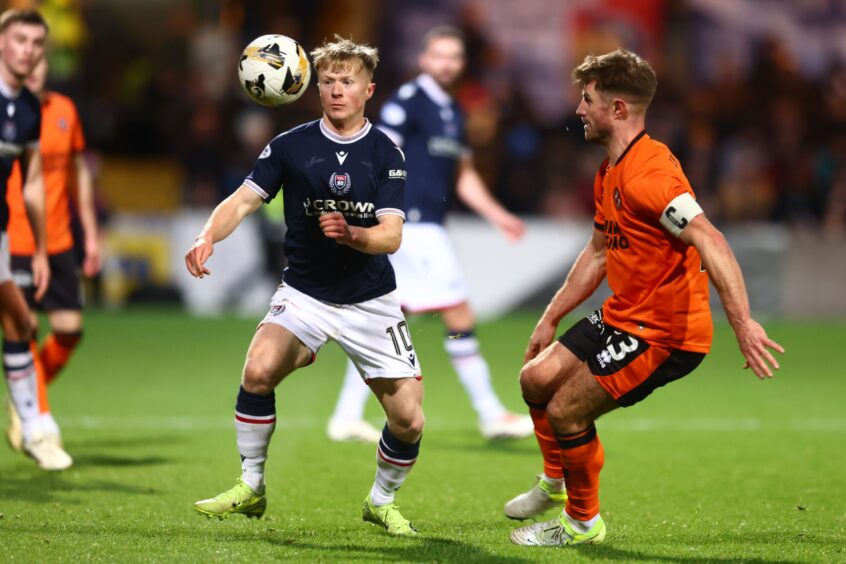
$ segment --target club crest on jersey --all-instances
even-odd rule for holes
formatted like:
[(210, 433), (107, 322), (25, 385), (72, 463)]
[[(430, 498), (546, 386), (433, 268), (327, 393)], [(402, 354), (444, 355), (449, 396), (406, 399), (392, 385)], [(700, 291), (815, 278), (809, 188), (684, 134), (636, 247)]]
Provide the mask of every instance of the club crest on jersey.
[(2, 132), (2, 137), (6, 140), (13, 140), (16, 136), (17, 132), (17, 128), (15, 122), (11, 121), (7, 121), (3, 123)]
[(618, 209), (621, 207), (622, 203), (622, 198), (618, 187), (614, 187), (613, 197), (614, 203), (616, 208)]
[(329, 185), (331, 191), (337, 195), (343, 195), (349, 192), (351, 185), (351, 179), (349, 173), (333, 173), (330, 178)]
[(286, 304), (279, 304), (281, 305), (276, 305), (272, 306), (269, 313), (273, 316), (276, 316), (284, 312), (286, 308)]

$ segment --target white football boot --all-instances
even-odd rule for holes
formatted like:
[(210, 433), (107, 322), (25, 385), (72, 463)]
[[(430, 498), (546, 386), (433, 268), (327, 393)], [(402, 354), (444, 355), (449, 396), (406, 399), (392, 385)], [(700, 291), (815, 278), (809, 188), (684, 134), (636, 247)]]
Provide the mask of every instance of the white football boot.
[(327, 434), (330, 439), (337, 442), (363, 442), (376, 444), (380, 440), (382, 433), (368, 422), (362, 419), (358, 420), (347, 420), (331, 418), (327, 426)]
[(534, 426), (531, 417), (527, 415), (521, 415), (511, 412), (506, 412), (504, 415), (497, 419), (480, 425), (479, 428), (482, 435), (485, 439), (492, 440), (503, 440), (524, 438), (533, 435), (534, 431)]

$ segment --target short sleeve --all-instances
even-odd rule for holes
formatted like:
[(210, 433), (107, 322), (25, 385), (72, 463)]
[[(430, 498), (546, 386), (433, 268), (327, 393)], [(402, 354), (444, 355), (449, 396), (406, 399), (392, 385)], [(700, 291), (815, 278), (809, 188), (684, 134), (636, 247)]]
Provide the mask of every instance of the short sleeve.
[(693, 195), (693, 191), (684, 179), (662, 171), (644, 175), (628, 186), (626, 192), (626, 197), (633, 207), (638, 215), (648, 222), (657, 224), (660, 220), (662, 214), (668, 205), (678, 196), (685, 193)]
[(84, 151), (86, 147), (86, 144), (81, 122), (75, 106), (71, 102), (70, 107), (72, 121), (71, 142), (71, 147), (73, 152), (78, 153)]
[(400, 88), (381, 108), (377, 127), (382, 131), (398, 146), (402, 147), (413, 127), (413, 121), (415, 113), (412, 108), (414, 96), (418, 87), (412, 83), (408, 83)]
[(399, 147), (391, 147), (385, 160), (385, 164), (380, 172), (379, 185), (375, 200), (375, 214), (377, 218), (382, 215), (398, 215), (405, 219), (405, 214), (403, 210), (406, 178), (405, 159), (403, 152)]
[(252, 170), (245, 179), (244, 183), (262, 197), (265, 202), (269, 202), (277, 195), (283, 184), (285, 171), (283, 134), (275, 138), (266, 146), (257, 159)]
[(663, 213), (672, 200), (682, 194), (688, 193), (693, 197), (693, 191), (678, 162), (668, 150), (657, 154), (646, 163), (642, 173), (630, 181), (626, 188), (625, 197), (631, 204), (635, 212), (648, 222), (658, 224)]

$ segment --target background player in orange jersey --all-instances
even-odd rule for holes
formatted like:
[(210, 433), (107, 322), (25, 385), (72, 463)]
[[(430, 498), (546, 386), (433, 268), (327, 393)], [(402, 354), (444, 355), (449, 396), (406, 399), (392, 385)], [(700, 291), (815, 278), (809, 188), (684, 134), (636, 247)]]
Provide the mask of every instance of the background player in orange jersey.
[[(40, 141), (46, 197), (47, 235), (47, 250), (52, 277), (46, 293), (36, 300), (31, 266), (35, 243), (22, 198), (20, 169), (16, 166), (9, 181), (8, 199), (10, 210), (9, 232), (12, 269), (14, 280), (24, 292), (30, 307), (34, 330), (31, 342), (39, 381), (39, 406), (43, 428), (48, 440), (61, 445), (59, 428), (51, 415), (45, 386), (53, 381), (69, 359), (82, 335), (82, 301), (79, 269), (75, 255), (71, 224), (70, 195), (75, 190), (78, 196), (78, 211), (84, 235), (85, 256), (82, 271), (87, 276), (94, 276), (100, 269), (100, 250), (98, 240), (92, 177), (84, 156), (85, 142), (81, 125), (74, 103), (68, 97), (44, 89), (49, 66), (45, 57), (35, 68), (25, 84), (41, 100), (42, 122)], [(46, 311), (51, 331), (38, 350), (36, 337), (37, 327), (36, 310)], [(11, 420), (6, 435), (13, 448), (21, 448), (20, 428)], [(11, 408), (12, 420), (16, 415)]]
[[(566, 502), (560, 517), (513, 530), (510, 538), (515, 544), (560, 546), (603, 541), (607, 528), (599, 512), (599, 476), (605, 457), (593, 422), (602, 414), (638, 403), (656, 389), (693, 371), (710, 349), (712, 330), (708, 298), (708, 277), (714, 282), (746, 363), (759, 378), (768, 378), (779, 365), (768, 349), (784, 352), (752, 318), (741, 270), (724, 237), (705, 217), (682, 170), (667, 147), (645, 134), (645, 113), (656, 89), (657, 79), (649, 63), (629, 51), (619, 50), (600, 56), (589, 55), (571, 74), (583, 91), (577, 114), (583, 122), (585, 140), (600, 144), (608, 154), (593, 182), (596, 208), (594, 233), (536, 326), (528, 345), (520, 381), (524, 399), (528, 403), (544, 460), (544, 473), (535, 487), (505, 504), (506, 516), (522, 520)], [(559, 321), (592, 293), (606, 276), (613, 295), (595, 312), (579, 322), (553, 342)]]

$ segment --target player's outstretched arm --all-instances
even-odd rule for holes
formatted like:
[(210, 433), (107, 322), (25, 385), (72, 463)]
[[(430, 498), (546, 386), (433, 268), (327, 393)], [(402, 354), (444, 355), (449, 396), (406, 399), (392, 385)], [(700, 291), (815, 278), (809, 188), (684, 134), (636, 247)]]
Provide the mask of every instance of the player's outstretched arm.
[(401, 243), (403, 220), (401, 216), (390, 214), (381, 215), (377, 219), (379, 223), (371, 227), (350, 226), (341, 212), (332, 212), (321, 215), (319, 219), (321, 229), (326, 237), (353, 248), (361, 252), (374, 255), (381, 254), (391, 254), (397, 251)]
[(484, 182), (476, 169), (470, 156), (465, 156), (460, 160), (456, 191), (458, 196), (464, 204), (484, 218), (500, 230), (509, 240), (516, 241), (522, 238), (525, 231), (525, 223), (503, 207), (488, 190)]
[(703, 214), (699, 214), (684, 228), (679, 237), (683, 241), (697, 248), (703, 264), (718, 292), (726, 314), (738, 341), (739, 347), (746, 361), (744, 368), (751, 368), (758, 378), (764, 379), (773, 375), (773, 370), (781, 367), (769, 350), (784, 352), (784, 348), (769, 338), (761, 325), (751, 318), (747, 292), (740, 267), (731, 249), (722, 233), (713, 226)]
[(195, 239), (194, 243), (185, 256), (186, 267), (191, 275), (201, 278), (212, 273), (204, 265), (213, 252), (213, 245), (231, 234), (244, 218), (258, 209), (263, 201), (257, 193), (246, 185), (242, 185), (239, 189), (224, 200), (215, 208), (201, 232)]
[(579, 255), (562, 286), (556, 293), (538, 322), (532, 334), (524, 356), (524, 362), (528, 362), (540, 353), (551, 343), (561, 319), (592, 294), (606, 276), (606, 237), (604, 231), (594, 230), (591, 238)]
[(23, 194), (26, 212), (34, 235), (36, 249), (32, 259), (33, 284), (35, 288), (35, 300), (39, 301), (43, 296), (48, 288), (50, 276), (49, 260), (47, 255), (45, 187), (43, 181), (43, 172), (40, 151), (36, 148), (27, 148), (21, 160), (21, 165), (24, 179)]

